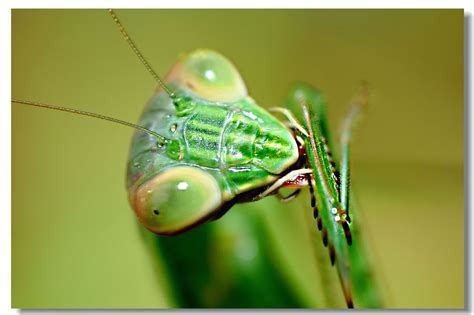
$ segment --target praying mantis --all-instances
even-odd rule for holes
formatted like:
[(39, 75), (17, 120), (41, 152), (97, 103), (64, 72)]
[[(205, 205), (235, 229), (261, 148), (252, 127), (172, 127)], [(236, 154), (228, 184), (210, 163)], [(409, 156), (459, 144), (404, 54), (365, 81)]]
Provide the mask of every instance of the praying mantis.
[[(331, 152), (333, 143), (326, 118), (326, 105), (320, 92), (306, 83), (292, 87), (284, 107), (275, 107), (266, 112), (249, 96), (246, 85), (235, 66), (224, 56), (212, 50), (202, 49), (183, 55), (164, 79), (157, 75), (138, 49), (114, 12), (109, 12), (129, 45), (158, 83), (158, 89), (150, 100), (137, 125), (93, 113), (31, 101), (13, 99), (14, 103), (62, 110), (109, 120), (138, 129), (132, 142), (127, 170), (127, 185), (129, 201), (139, 220), (147, 229), (159, 235), (191, 235), (189, 230), (195, 229), (194, 240), (184, 237), (154, 238), (142, 230), (148, 242), (156, 243), (168, 264), (181, 305), (187, 307), (205, 306), (206, 299), (221, 301), (210, 305), (238, 307), (228, 297), (230, 293), (249, 291), (248, 306), (259, 305), (257, 301), (263, 298), (250, 289), (262, 281), (278, 283), (285, 289), (275, 289), (275, 297), (262, 306), (298, 306), (297, 299), (290, 296), (291, 289), (281, 283), (273, 270), (267, 278), (255, 272), (263, 273), (269, 258), (263, 258), (264, 263), (245, 275), (241, 269), (235, 273), (248, 281), (244, 284), (223, 284), (224, 290), (209, 289), (204, 298), (196, 298), (205, 282), (211, 279), (222, 282), (209, 265), (202, 267), (197, 258), (196, 272), (211, 274), (197, 282), (191, 277), (181, 275), (183, 263), (189, 265), (194, 256), (185, 261), (180, 260), (178, 252), (187, 246), (189, 251), (214, 249), (215, 260), (223, 259), (217, 253), (222, 252), (222, 257), (235, 257), (226, 251), (225, 245), (208, 238), (220, 235), (225, 239), (227, 230), (218, 227), (219, 218), (234, 210), (234, 204), (252, 202), (275, 195), (284, 202), (293, 199), (304, 187), (309, 189), (311, 198), (309, 205), (314, 217), (314, 227), (319, 229), (331, 263), (337, 271), (345, 301), (348, 307), (378, 307), (380, 302), (359, 239), (357, 211), (351, 207), (350, 198), (349, 144), (354, 122), (367, 103), (366, 89), (355, 98), (343, 123), (340, 145), (341, 158), (339, 163), (334, 162)], [(258, 243), (262, 241), (257, 223), (242, 215), (238, 226)], [(284, 197), (279, 189), (289, 187), (296, 190)], [(207, 221), (216, 220), (212, 225), (213, 232), (206, 231)], [(248, 280), (253, 271), (255, 284)], [(233, 237), (244, 237), (233, 231)], [(262, 291), (273, 292), (264, 286)]]

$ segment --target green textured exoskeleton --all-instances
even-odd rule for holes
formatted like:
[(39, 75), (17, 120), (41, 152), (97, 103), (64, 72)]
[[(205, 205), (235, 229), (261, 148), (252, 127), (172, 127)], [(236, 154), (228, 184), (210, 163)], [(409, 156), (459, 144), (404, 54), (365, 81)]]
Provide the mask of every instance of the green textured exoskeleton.
[(161, 142), (151, 135), (137, 131), (132, 142), (128, 168), (128, 181), (129, 199), (141, 222), (150, 230), (161, 235), (177, 234), (207, 220), (219, 217), (235, 203), (241, 200), (252, 200), (261, 192), (262, 188), (272, 183), (289, 171), (299, 158), (298, 147), (292, 133), (285, 125), (259, 106), (248, 96), (244, 82), (236, 69), (225, 57), (211, 50), (197, 50), (189, 54), (183, 55), (164, 80), (177, 96), (173, 100), (161, 87), (151, 99), (138, 124), (161, 135), (167, 140)]

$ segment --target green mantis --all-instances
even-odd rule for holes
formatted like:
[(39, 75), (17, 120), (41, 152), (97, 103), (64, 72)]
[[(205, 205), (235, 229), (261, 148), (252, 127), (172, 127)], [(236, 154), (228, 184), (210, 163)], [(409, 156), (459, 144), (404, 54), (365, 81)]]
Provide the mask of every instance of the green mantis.
[[(150, 101), (138, 124), (139, 131), (135, 134), (130, 153), (127, 184), (130, 202), (142, 224), (150, 230), (160, 235), (178, 234), (224, 215), (235, 203), (255, 201), (271, 195), (278, 194), (281, 187), (293, 187), (299, 189), (308, 185), (312, 192), (312, 208), (325, 244), (328, 248), (331, 262), (336, 265), (348, 306), (353, 307), (351, 279), (350, 248), (357, 240), (351, 230), (353, 219), (349, 206), (349, 154), (348, 147), (352, 123), (363, 102), (357, 102), (346, 121), (343, 135), (341, 164), (339, 169), (332, 160), (324, 104), (318, 91), (306, 85), (296, 86), (290, 93), (287, 103), (292, 112), (277, 107), (273, 110), (284, 115), (281, 121), (261, 108), (248, 95), (242, 79), (233, 65), (224, 56), (209, 50), (198, 50), (182, 57), (162, 82), (143, 58), (119, 22), (117, 17), (111, 12), (115, 20), (138, 56), (157, 80), (161, 87)], [(24, 104), (44, 106), (38, 103), (19, 101)]]

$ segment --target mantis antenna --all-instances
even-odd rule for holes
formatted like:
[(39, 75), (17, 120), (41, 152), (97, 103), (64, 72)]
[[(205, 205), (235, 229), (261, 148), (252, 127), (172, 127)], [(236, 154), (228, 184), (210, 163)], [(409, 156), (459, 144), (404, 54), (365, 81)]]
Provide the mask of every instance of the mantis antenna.
[(113, 9), (108, 9), (109, 13), (114, 21), (118, 27), (124, 38), (131, 48), (135, 54), (139, 59), (149, 73), (153, 76), (156, 81), (173, 100), (176, 96), (176, 94), (170, 90), (152, 68), (150, 64), (148, 63), (127, 32), (115, 13)]
[(167, 139), (155, 132), (141, 126), (130, 123), (125, 121), (110, 117), (106, 116), (85, 111), (47, 104), (23, 100), (12, 99), (12, 102), (20, 104), (33, 106), (50, 109), (66, 112), (82, 115), (109, 121), (120, 124), (137, 129), (151, 135), (159, 140), (158, 144), (163, 145), (167, 140)]
[[(155, 132), (141, 126), (118, 119), (90, 112), (53, 105), (42, 103), (24, 100), (12, 99), (11, 102), (14, 103), (33, 106), (67, 112), (87, 116), (109, 121), (120, 124), (137, 129), (150, 135), (151, 135), (159, 140), (158, 144), (161, 145), (165, 144), (168, 139)], [(111, 8), (109, 12), (120, 31), (127, 42), (147, 70), (164, 90), (172, 99), (176, 99), (176, 94), (169, 89), (162, 80), (151, 67), (134, 43), (128, 34), (115, 13)]]

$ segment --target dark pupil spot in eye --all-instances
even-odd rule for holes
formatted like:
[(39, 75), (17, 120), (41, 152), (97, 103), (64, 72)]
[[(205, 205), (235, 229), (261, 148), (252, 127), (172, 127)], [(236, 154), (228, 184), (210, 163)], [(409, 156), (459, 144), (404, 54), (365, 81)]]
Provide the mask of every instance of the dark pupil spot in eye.
[(159, 215), (161, 213), (159, 211), (155, 209), (154, 211), (153, 209), (153, 212), (155, 215)]

